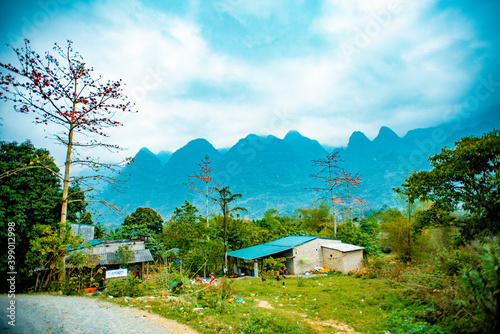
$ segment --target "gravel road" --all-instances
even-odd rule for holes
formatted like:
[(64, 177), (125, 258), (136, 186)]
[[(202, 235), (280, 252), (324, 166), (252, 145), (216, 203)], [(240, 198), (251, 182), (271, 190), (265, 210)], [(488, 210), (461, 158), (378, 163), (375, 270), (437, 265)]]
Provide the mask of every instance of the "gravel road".
[(9, 309), (11, 299), (6, 295), (0, 295), (1, 318), (0, 325), (0, 332), (12, 334), (25, 333), (33, 334), (40, 333), (96, 333), (100, 334), (113, 333), (155, 333), (178, 334), (195, 334), (198, 333), (188, 327), (145, 311), (127, 307), (122, 307), (118, 305), (96, 299), (77, 296), (29, 295), (15, 295), (15, 327), (9, 324), (11, 311)]

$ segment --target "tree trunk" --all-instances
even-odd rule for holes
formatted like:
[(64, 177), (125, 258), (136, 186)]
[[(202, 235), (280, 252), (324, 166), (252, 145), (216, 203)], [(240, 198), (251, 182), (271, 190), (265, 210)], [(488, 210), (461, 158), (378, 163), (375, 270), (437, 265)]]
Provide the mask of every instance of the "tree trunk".
[[(61, 214), (59, 226), (60, 230), (60, 237), (64, 245), (64, 240), (66, 231), (68, 199), (69, 187), (70, 170), (72, 150), (73, 144), (73, 136), (74, 134), (73, 129), (71, 126), (68, 136), (67, 151), (65, 163), (65, 169), (63, 183), (62, 203), (61, 208)], [(59, 262), (59, 266), (60, 272), (59, 281), (61, 284), (64, 282), (66, 273), (65, 263), (66, 255), (64, 251)]]
[(68, 203), (69, 183), (70, 172), (71, 158), (73, 143), (73, 129), (70, 130), (68, 137), (68, 141), (66, 158), (65, 163), (65, 169), (63, 183), (62, 205), (61, 209), (60, 228), (60, 235), (62, 239), (65, 231), (65, 227), (67, 220), (67, 207)]
[(332, 190), (330, 196), (330, 197), (332, 208), (332, 220), (334, 227), (334, 237), (338, 236), (337, 235), (337, 227), (336, 218), (335, 205), (335, 201)]
[(208, 183), (206, 183), (206, 216), (207, 230), (209, 227), (209, 196), (208, 187)]
[(224, 246), (225, 264), (225, 268), (227, 268), (227, 214), (228, 213), (224, 212)]

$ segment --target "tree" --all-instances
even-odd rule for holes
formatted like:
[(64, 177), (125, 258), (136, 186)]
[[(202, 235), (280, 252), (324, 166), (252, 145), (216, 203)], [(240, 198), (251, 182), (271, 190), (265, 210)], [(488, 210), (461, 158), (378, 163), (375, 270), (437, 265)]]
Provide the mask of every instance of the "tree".
[(139, 234), (144, 234), (161, 233), (162, 231), (164, 221), (160, 215), (154, 210), (148, 207), (139, 207), (132, 213), (125, 218), (123, 223), (120, 229), (122, 233), (123, 237), (131, 239), (136, 239)]
[[(48, 170), (51, 169), (57, 171), (58, 169), (48, 151), (36, 148), (28, 141), (23, 144), (0, 142), (0, 235), (7, 236), (8, 223), (13, 223), (15, 232), (16, 264), (20, 272), (26, 262), (26, 254), (29, 248), (29, 239), (28, 235), (33, 228), (38, 225), (52, 225), (54, 228), (59, 216), (61, 189), (58, 178)], [(7, 253), (3, 251), (0, 260), (0, 270), (3, 274), (7, 272)], [(24, 280), (25, 276), (19, 276), (18, 289), (20, 291), (27, 287)], [(3, 278), (2, 285), (7, 281)], [(2, 249), (7, 249), (6, 245)]]
[(228, 217), (231, 212), (242, 211), (248, 211), (243, 207), (236, 207), (230, 208), (230, 205), (237, 200), (243, 196), (240, 194), (232, 194), (228, 186), (221, 188), (214, 188), (218, 195), (218, 197), (213, 197), (212, 200), (219, 205), (223, 214), (224, 239), (224, 249), (225, 269), (228, 265), (227, 258), (227, 229)]
[(12, 48), (16, 55), (19, 62), (19, 67), (6, 63), (0, 62), (0, 68), (7, 70), (8, 74), (0, 73), (0, 98), (6, 101), (13, 101), (15, 110), (22, 113), (36, 113), (35, 124), (54, 124), (64, 129), (59, 133), (55, 135), (57, 140), (65, 146), (66, 152), (64, 171), (60, 177), (63, 181), (62, 200), (59, 229), (62, 239), (66, 226), (68, 205), (70, 201), (69, 194), (71, 166), (77, 164), (91, 168), (99, 173), (92, 178), (102, 178), (99, 169), (103, 167), (112, 168), (109, 164), (102, 163), (98, 160), (76, 156), (74, 150), (78, 147), (90, 148), (103, 147), (110, 149), (119, 149), (116, 145), (105, 144), (94, 139), (94, 136), (106, 137), (105, 129), (122, 125), (114, 117), (117, 111), (131, 111), (132, 105), (125, 98), (122, 92), (122, 81), (109, 81), (105, 83), (100, 83), (101, 77), (96, 78), (92, 77), (93, 68), (87, 67), (81, 55), (73, 50), (71, 41), (67, 41), (67, 46), (63, 48), (56, 44), (54, 48), (55, 56), (47, 52), (43, 58), (31, 49), (30, 41), (26, 40), (23, 48)]
[(342, 169), (337, 173), (336, 182), (341, 193), (339, 197), (344, 205), (347, 209), (349, 219), (352, 225), (354, 221), (353, 208), (354, 204), (362, 202), (359, 198), (354, 197), (353, 191), (360, 186), (360, 182), (361, 180), (357, 172), (354, 176), (351, 172), (344, 169)]
[[(203, 267), (204, 269), (204, 278), (207, 274), (207, 269), (211, 257), (214, 252), (216, 237), (215, 233), (210, 233), (211, 237), (206, 236), (209, 234), (207, 226), (204, 224), (202, 216), (198, 214), (198, 209), (187, 201), (185, 201), (185, 204), (180, 207), (175, 209), (174, 213), (171, 218), (166, 224), (163, 235), (164, 244), (169, 248), (179, 248), (179, 257), (182, 259), (183, 267), (196, 267), (194, 271), (197, 272), (197, 269)], [(212, 229), (214, 224), (209, 227)]]
[(115, 252), (115, 264), (119, 264), (121, 268), (122, 267), (127, 267), (129, 263), (133, 260), (135, 256), (135, 252), (133, 250), (130, 245), (122, 245), (118, 247), (118, 248)]
[[(35, 290), (39, 287), (46, 288), (55, 276), (61, 273), (61, 269), (59, 265), (60, 258), (66, 254), (68, 248), (78, 249), (84, 246), (84, 241), (82, 237), (78, 235), (76, 236), (72, 235), (70, 230), (65, 230), (66, 236), (63, 238), (60, 237), (57, 230), (50, 225), (41, 224), (36, 226), (29, 232), (29, 250), (26, 256), (26, 266), (23, 271), (29, 276), (33, 275), (36, 269), (42, 269), (36, 272), (37, 278), (35, 285)], [(68, 261), (69, 266), (73, 264), (71, 261)]]
[(265, 212), (263, 217), (259, 220), (255, 220), (255, 225), (260, 229), (259, 234), (257, 240), (255, 244), (259, 243), (265, 243), (274, 240), (278, 238), (287, 236), (296, 231), (290, 223), (291, 217), (286, 217), (280, 216), (278, 210), (273, 208), (268, 208)]
[(108, 236), (108, 228), (104, 226), (101, 222), (97, 222), (94, 226), (94, 239), (103, 239)]
[(498, 188), (500, 181), (500, 134), (497, 129), (480, 137), (465, 137), (455, 143), (455, 149), (442, 148), (441, 152), (429, 158), (433, 170), (427, 171), (420, 171), (409, 176), (403, 184), (404, 190), (411, 201), (418, 199), (432, 201), (428, 217), (431, 223), (436, 222), (453, 221), (449, 219), (443, 219), (443, 213), (448, 214), (461, 209), (469, 215), (466, 221), (459, 226), (463, 240), (470, 240), (481, 235), (496, 234), (500, 233), (500, 198)]
[(165, 242), (172, 248), (179, 248), (181, 252), (188, 251), (196, 240), (202, 238), (202, 236), (206, 234), (207, 229), (202, 223), (202, 216), (198, 214), (198, 209), (187, 201), (179, 208), (176, 207), (170, 220), (167, 222), (164, 233), (165, 238), (169, 238)]
[[(338, 164), (341, 161), (338, 150), (328, 155), (326, 159), (313, 160), (313, 165), (320, 168), (319, 172), (312, 175), (313, 180), (321, 180), (321, 185), (309, 188), (321, 194), (323, 199), (329, 200), (332, 210), (331, 214), (334, 230), (334, 238), (337, 234), (337, 213), (336, 206), (342, 204), (342, 198), (347, 198), (348, 210), (352, 222), (352, 207), (354, 200), (351, 192), (352, 188), (356, 188), (359, 184), (360, 179), (357, 174), (352, 175), (352, 173), (340, 168)], [(339, 190), (344, 191), (343, 195), (338, 193)]]
[(335, 191), (337, 187), (336, 178), (336, 174), (339, 168), (338, 164), (340, 161), (339, 152), (335, 151), (328, 155), (326, 159), (319, 159), (313, 161), (313, 165), (320, 168), (320, 171), (312, 176), (313, 179), (322, 181), (322, 184), (323, 185), (311, 188), (315, 191), (323, 194), (323, 199), (326, 199), (330, 202), (332, 210), (332, 220), (334, 227), (334, 236), (336, 236), (337, 232), (336, 209), (336, 205), (340, 203), (340, 199), (336, 196)]
[(300, 215), (300, 219), (302, 228), (309, 234), (313, 234), (317, 235), (324, 230), (324, 233), (331, 235), (331, 231), (330, 227), (328, 223), (331, 220), (330, 215), (328, 204), (325, 200), (318, 205), (318, 206), (307, 209), (301, 208), (297, 210)]
[(207, 229), (209, 226), (209, 198), (212, 193), (219, 185), (213, 186), (209, 186), (212, 181), (211, 172), (212, 174), (212, 169), (210, 166), (211, 162), (209, 156), (205, 156), (201, 163), (197, 164), (200, 169), (196, 174), (196, 172), (192, 175), (188, 175), (188, 177), (205, 183), (204, 189), (200, 189), (192, 180), (188, 185), (187, 184), (188, 188), (192, 189), (199, 193), (204, 195), (206, 198), (206, 217)]

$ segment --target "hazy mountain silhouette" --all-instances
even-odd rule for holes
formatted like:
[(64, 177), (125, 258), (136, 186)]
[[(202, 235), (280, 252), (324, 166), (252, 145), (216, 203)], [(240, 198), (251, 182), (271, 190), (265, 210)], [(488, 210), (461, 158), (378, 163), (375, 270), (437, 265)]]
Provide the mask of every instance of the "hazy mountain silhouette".
[[(260, 218), (267, 208), (274, 208), (283, 213), (291, 213), (298, 208), (309, 207), (319, 200), (319, 194), (307, 189), (319, 184), (310, 176), (318, 172), (312, 161), (325, 158), (330, 152), (315, 140), (302, 136), (298, 131), (291, 131), (282, 139), (272, 136), (259, 136), (251, 134), (240, 140), (231, 148), (222, 150), (223, 154), (204, 139), (193, 140), (173, 153), (163, 151), (156, 155), (144, 147), (138, 152), (133, 163), (122, 173), (128, 177), (120, 193), (109, 187), (103, 197), (121, 208), (128, 214), (140, 206), (148, 206), (160, 213), (165, 220), (169, 219), (175, 208), (180, 206), (187, 200), (196, 205), (200, 211), (204, 212), (204, 197), (186, 186), (190, 180), (188, 176), (200, 170), (198, 165), (206, 155), (211, 161), (213, 184), (228, 185), (233, 193), (240, 193), (244, 195), (238, 205), (246, 207), (250, 218)], [(491, 123), (482, 123), (472, 128), (455, 129), (450, 123), (430, 128), (410, 130), (403, 138), (387, 127), (382, 127), (373, 141), (357, 130), (350, 137), (346, 147), (336, 149), (342, 160), (339, 166), (361, 177), (361, 187), (355, 191), (355, 196), (365, 200), (362, 210), (377, 209), (395, 199), (392, 188), (397, 187), (412, 171), (431, 168), (427, 158), (435, 154), (444, 146), (450, 147), (462, 137), (469, 135), (481, 135), (494, 129)], [(103, 214), (102, 222), (109, 226), (118, 226), (123, 222), (123, 218), (100, 209)], [(214, 205), (210, 211), (218, 214), (218, 208)], [(200, 188), (204, 188), (204, 183), (197, 183)]]

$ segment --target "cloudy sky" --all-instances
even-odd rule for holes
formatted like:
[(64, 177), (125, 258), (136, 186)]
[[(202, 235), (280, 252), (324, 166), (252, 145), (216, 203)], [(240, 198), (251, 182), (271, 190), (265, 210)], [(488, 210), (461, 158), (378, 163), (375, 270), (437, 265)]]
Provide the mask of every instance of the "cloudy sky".
[[(495, 119), (498, 123), (498, 108), (500, 101), (500, 19), (500, 1), (368, 0), (333, 0), (329, 1), (269, 0), (126, 0), (116, 1), (23, 0), (0, 2), (0, 60), (14, 62), (13, 53), (5, 44), (21, 47), (23, 38), (30, 39), (34, 48), (42, 54), (56, 43), (63, 44), (70, 38), (89, 66), (107, 79), (123, 79), (127, 85), (125, 91), (140, 113), (118, 116), (125, 126), (109, 131), (110, 141), (128, 149), (127, 155), (133, 155), (144, 145), (156, 153), (162, 150), (174, 151), (194, 138), (206, 138), (217, 148), (229, 147), (250, 133), (281, 137), (293, 129), (328, 146), (345, 146), (351, 133), (359, 129), (373, 140), (381, 126), (388, 126), (402, 137), (409, 129), (432, 126), (456, 119), (466, 120)], [(47, 136), (58, 129), (32, 124), (33, 116), (14, 113), (11, 104), (0, 102), (1, 122), (0, 139), (9, 141), (30, 139), (38, 147), (47, 147), (59, 160), (63, 150)]]

